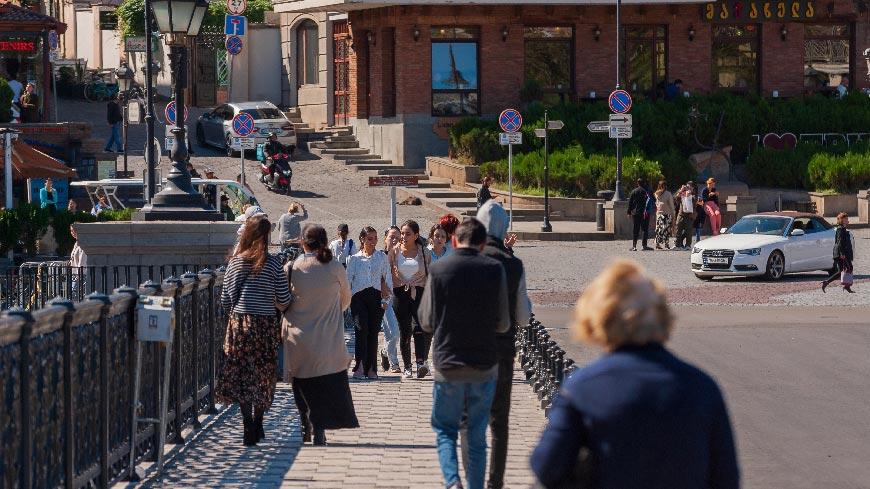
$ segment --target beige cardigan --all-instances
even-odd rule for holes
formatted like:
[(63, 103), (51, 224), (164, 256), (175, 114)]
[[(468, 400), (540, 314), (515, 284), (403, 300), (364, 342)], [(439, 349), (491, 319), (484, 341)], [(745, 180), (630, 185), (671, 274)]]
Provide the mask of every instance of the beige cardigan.
[(398, 266), (399, 255), (402, 255), (401, 245), (399, 244), (387, 252), (392, 277), (393, 287), (398, 288), (406, 286), (413, 287), (424, 287), (427, 279), (429, 267), (431, 267), (431, 256), (426, 249), (418, 244), (418, 252), (417, 256), (418, 264), (418, 272), (407, 282), (399, 271)]
[(342, 312), (350, 305), (351, 297), (345, 270), (338, 262), (333, 260), (326, 264), (319, 263), (314, 256), (302, 256), (294, 262), (290, 286), (292, 301), (288, 310), (283, 313), (282, 336), (285, 345), (283, 381), (290, 381), (293, 377), (310, 378), (336, 373), (347, 369), (351, 358), (346, 347), (344, 337), (344, 325)]

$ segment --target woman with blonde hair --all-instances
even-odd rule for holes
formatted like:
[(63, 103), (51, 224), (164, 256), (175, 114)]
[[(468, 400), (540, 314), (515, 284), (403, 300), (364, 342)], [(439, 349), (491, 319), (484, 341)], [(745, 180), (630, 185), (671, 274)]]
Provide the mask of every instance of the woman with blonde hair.
[(634, 261), (620, 260), (610, 266), (588, 285), (577, 303), (572, 326), (576, 335), (583, 341), (604, 348), (604, 355), (568, 378), (553, 403), (548, 424), (531, 458), (532, 469), (545, 487), (654, 488), (681, 488), (694, 487), (739, 488), (739, 474), (732, 431), (724, 399), (715, 381), (699, 369), (674, 356), (664, 345), (670, 335), (674, 319), (667, 303), (663, 286)]
[(701, 198), (704, 203), (704, 211), (709, 216), (712, 235), (717, 236), (720, 231), (722, 220), (719, 204), (719, 194), (716, 187), (716, 182), (714, 178), (710, 177), (706, 182), (706, 186), (701, 192)]
[(667, 182), (664, 180), (660, 180), (657, 189), (654, 193), (656, 208), (656, 218), (655, 233), (656, 249), (670, 249), (670, 239), (672, 235), (672, 230), (675, 212), (673, 194), (667, 190)]

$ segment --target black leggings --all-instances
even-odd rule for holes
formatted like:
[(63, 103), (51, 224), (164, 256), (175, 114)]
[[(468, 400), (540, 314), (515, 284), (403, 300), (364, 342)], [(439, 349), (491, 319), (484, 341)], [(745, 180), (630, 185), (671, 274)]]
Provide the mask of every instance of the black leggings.
[(372, 370), (377, 371), (377, 358), (378, 336), (384, 311), (381, 307), (381, 296), (379, 290), (369, 287), (354, 294), (351, 301), (351, 312), (356, 326), (355, 331), (355, 358), (356, 362), (355, 371), (361, 364), (365, 375)]
[(827, 285), (841, 277), (841, 272), (846, 271), (851, 271), (852, 269), (851, 263), (844, 259), (838, 257), (834, 259), (835, 271), (823, 282)]
[(410, 347), (412, 334), (415, 342), (415, 354), (417, 363), (424, 363), (427, 359), (432, 339), (432, 335), (423, 331), (420, 325), (417, 313), (424, 289), (423, 287), (415, 287), (415, 297), (412, 299), (410, 290), (406, 291), (403, 287), (393, 288), (393, 306), (399, 326), (400, 338), (400, 349), (405, 369), (411, 369), (411, 356)]

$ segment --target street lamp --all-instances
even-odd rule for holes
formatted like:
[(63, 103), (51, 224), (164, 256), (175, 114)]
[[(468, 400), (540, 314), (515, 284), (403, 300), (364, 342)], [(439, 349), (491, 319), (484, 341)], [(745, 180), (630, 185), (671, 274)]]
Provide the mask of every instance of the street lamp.
[(118, 83), (122, 106), (123, 122), (122, 128), (123, 132), (122, 136), (123, 144), (123, 166), (124, 178), (128, 178), (128, 147), (127, 149), (129, 120), (128, 111), (129, 91), (134, 80), (135, 73), (125, 64), (116, 69), (115, 73)]
[(171, 131), (175, 142), (171, 154), (173, 167), (167, 177), (167, 184), (158, 192), (136, 217), (141, 220), (152, 221), (174, 220), (179, 221), (224, 221), (223, 215), (212, 208), (194, 188), (191, 184), (191, 178), (186, 168), (188, 157), (184, 115), (184, 90), (187, 84), (187, 51), (185, 43), (187, 36), (197, 36), (209, 5), (203, 0), (151, 0), (151, 5), (159, 31), (163, 34), (170, 49), (169, 59), (173, 82), (173, 98), (176, 104), (176, 125)]

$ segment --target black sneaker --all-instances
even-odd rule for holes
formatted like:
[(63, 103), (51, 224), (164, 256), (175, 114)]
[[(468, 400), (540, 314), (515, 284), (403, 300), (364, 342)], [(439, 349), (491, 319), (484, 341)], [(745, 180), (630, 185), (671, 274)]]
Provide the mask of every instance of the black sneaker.
[(429, 371), (429, 370), (428, 366), (424, 363), (418, 363), (417, 366), (417, 379), (421, 379), (428, 375)]
[(390, 363), (389, 358), (387, 354), (386, 349), (382, 348), (380, 351), (381, 359), (381, 365), (384, 371), (388, 371), (390, 367)]

